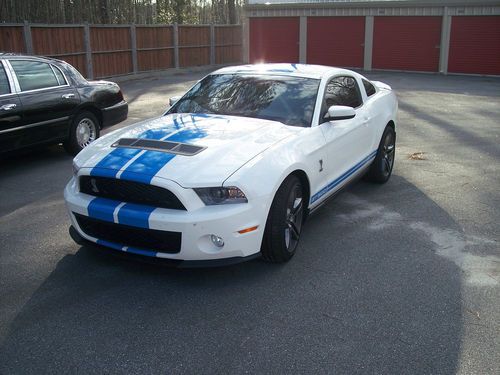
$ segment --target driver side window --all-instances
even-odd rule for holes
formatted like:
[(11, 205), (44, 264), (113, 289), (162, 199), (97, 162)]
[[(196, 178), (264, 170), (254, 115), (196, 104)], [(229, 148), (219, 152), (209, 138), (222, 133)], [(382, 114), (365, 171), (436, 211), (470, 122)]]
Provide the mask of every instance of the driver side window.
[(356, 108), (362, 105), (363, 103), (359, 87), (355, 79), (349, 76), (339, 76), (331, 79), (327, 84), (323, 101), (322, 120), (327, 112), (329, 107), (333, 105), (341, 105)]

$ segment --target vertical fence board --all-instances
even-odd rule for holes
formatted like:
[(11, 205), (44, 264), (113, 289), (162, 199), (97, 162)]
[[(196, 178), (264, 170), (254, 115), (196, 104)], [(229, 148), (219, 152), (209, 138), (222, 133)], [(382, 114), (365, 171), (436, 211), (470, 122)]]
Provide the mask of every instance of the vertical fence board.
[(173, 26), (161, 26), (155, 27), (141, 26), (137, 26), (136, 30), (138, 65), (138, 71), (147, 71), (171, 68), (175, 67), (174, 63), (173, 40)]
[(203, 25), (198, 26), (188, 25), (177, 26), (177, 31), (175, 25), (136, 26), (135, 41), (135, 52), (132, 43), (133, 38), (130, 25), (82, 25), (0, 24), (0, 51), (5, 52), (27, 53), (24, 37), (24, 28), (29, 27), (34, 54), (55, 57), (66, 61), (77, 68), (87, 78), (104, 77), (134, 73), (134, 55), (137, 59), (137, 70), (141, 72), (171, 68), (233, 63), (242, 62), (242, 31), (240, 25), (233, 26)]
[(0, 26), (0, 51), (4, 52), (8, 52), (25, 53), (26, 49), (24, 44), (23, 27), (22, 25), (18, 26)]
[[(179, 26), (179, 63), (180, 67), (186, 67), (206, 65), (210, 65), (210, 26)], [(199, 46), (201, 47), (194, 47)]]
[(215, 63), (220, 64), (237, 63), (241, 62), (243, 58), (242, 53), (242, 28), (239, 24), (235, 26), (215, 26)]
[(137, 48), (148, 48), (169, 47), (173, 47), (173, 26), (160, 26), (156, 27), (140, 26), (136, 26), (137, 38)]
[(92, 60), (94, 73), (95, 77), (105, 77), (132, 73), (133, 69), (130, 31), (130, 27), (114, 27), (90, 26), (90, 37), (92, 52)]

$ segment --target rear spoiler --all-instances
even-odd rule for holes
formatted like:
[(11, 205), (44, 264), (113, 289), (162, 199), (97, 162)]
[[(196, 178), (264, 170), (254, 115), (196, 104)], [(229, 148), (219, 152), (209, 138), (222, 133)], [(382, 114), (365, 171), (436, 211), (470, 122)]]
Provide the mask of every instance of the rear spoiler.
[(388, 85), (382, 82), (378, 81), (371, 81), (371, 83), (375, 85), (378, 89), (387, 90), (392, 90), (391, 86)]

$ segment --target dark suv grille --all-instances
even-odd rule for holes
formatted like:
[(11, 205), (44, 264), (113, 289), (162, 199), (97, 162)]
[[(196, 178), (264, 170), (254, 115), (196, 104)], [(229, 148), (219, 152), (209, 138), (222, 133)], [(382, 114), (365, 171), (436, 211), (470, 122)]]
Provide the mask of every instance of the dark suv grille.
[(86, 194), (130, 203), (134, 203), (157, 207), (182, 210), (186, 210), (186, 208), (172, 192), (166, 189), (157, 186), (131, 181), (109, 178), (93, 176), (80, 176), (80, 191)]
[(112, 223), (98, 220), (75, 213), (74, 214), (80, 228), (88, 235), (95, 238), (112, 242), (125, 246), (137, 247), (143, 249), (172, 254), (180, 252), (182, 236), (180, 232), (173, 232), (139, 228), (125, 225)]

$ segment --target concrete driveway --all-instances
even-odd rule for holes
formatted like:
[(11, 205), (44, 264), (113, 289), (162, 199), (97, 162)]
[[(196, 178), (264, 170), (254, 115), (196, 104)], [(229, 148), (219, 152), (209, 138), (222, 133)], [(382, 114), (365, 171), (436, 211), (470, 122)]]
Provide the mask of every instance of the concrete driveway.
[[(287, 265), (271, 265), (257, 260), (227, 268), (180, 270), (133, 262), (110, 256), (111, 250), (80, 247), (71, 241), (67, 232), (69, 222), (61, 193), (71, 174), (71, 159), (57, 146), (6, 158), (0, 164), (0, 374), (53, 373), (262, 373), (498, 374), (500, 359), (500, 79), (394, 73), (370, 73), (368, 77), (388, 83), (397, 91), (400, 103), (396, 165), (392, 179), (384, 187), (360, 182), (329, 204), (307, 222), (297, 255)], [(205, 73), (186, 73), (120, 82), (130, 104), (130, 117), (125, 124), (161, 114), (171, 96), (182, 92)]]

